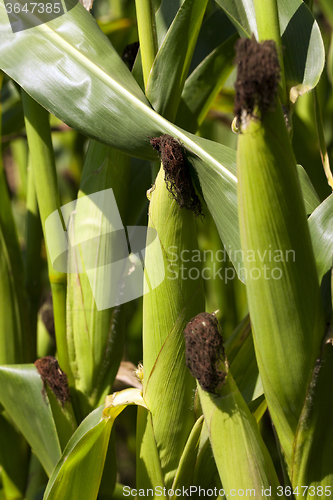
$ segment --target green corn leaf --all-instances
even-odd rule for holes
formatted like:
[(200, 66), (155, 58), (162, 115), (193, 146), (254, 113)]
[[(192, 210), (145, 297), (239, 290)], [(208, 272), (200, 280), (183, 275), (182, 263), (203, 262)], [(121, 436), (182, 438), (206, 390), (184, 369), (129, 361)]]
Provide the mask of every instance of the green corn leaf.
[(77, 427), (77, 423), (71, 403), (67, 402), (62, 406), (57, 399), (57, 398), (53, 391), (46, 385), (46, 391), (48, 400), (54, 421), (56, 425), (57, 433), (61, 449), (63, 451), (73, 433)]
[[(317, 85), (325, 63), (325, 53), (320, 31), (317, 23), (305, 3), (300, 0), (277, 0), (278, 7), (282, 45), (284, 49), (284, 61), (286, 82), (289, 92), (291, 101), (295, 102), (298, 96), (307, 92)], [(224, 0), (215, 0), (223, 8), (241, 36), (250, 37), (254, 33), (257, 37), (257, 27), (253, 0), (248, 1)]]
[(47, 397), (43, 392), (43, 384), (39, 375), (34, 365), (13, 365), (0, 367), (0, 401), (17, 427), (26, 439), (43, 466), (48, 475), (50, 475), (61, 455), (61, 447), (55, 421)]
[(249, 314), (247, 314), (243, 320), (239, 324), (224, 344), (224, 347), (229, 364), (233, 364), (232, 363), (236, 357), (242, 346), (248, 337), (251, 333), (251, 326)]
[(178, 0), (174, 2), (170, 2), (169, 0), (159, 0), (159, 4), (158, 8), (155, 13), (156, 23), (156, 27), (158, 43), (158, 47), (162, 47), (161, 46), (168, 31), (179, 10), (180, 7), (184, 0)]
[[(182, 91), (187, 75), (200, 28), (208, 0), (185, 0), (181, 6), (170, 27), (156, 56), (150, 72), (148, 82), (146, 88), (148, 98), (155, 110), (163, 116), (172, 121), (174, 120), (178, 107)], [(186, 43), (181, 42), (186, 38)]]
[[(64, 122), (94, 138), (139, 156), (157, 157), (150, 147), (148, 137), (156, 135), (159, 130), (158, 119), (127, 67), (89, 13), (79, 3), (65, 15), (49, 22), (21, 32), (13, 34), (9, 23), (4, 4), (0, 5), (0, 29), (3, 43), (0, 56), (0, 67), (24, 88), (37, 102), (60, 118)], [(139, 120), (137, 115), (143, 113), (153, 119)], [(48, 64), (50, 71), (46, 74), (43, 70), (44, 64)], [(36, 52), (36, 47), (42, 49)]]
[(333, 196), (331, 195), (319, 205), (317, 209), (312, 214), (309, 219), (309, 226), (316, 262), (318, 275), (323, 297), (325, 312), (325, 317), (326, 321), (330, 321), (332, 308), (331, 299), (331, 275), (330, 271), (332, 266), (333, 242), (332, 220), (333, 212)]
[(0, 462), (2, 470), (1, 477), (6, 499), (11, 500), (23, 500), (26, 488), (29, 470), (30, 449), (24, 437), (17, 430), (6, 414), (0, 413)]
[[(155, 492), (157, 487), (164, 489), (165, 486), (161, 463), (154, 434), (153, 425), (151, 414), (141, 407), (139, 406), (137, 416), (137, 424), (136, 439), (137, 445), (136, 449), (137, 453), (136, 470), (137, 484), (138, 488), (146, 489), (153, 488)], [(167, 498), (164, 494), (162, 498)]]
[(205, 421), (205, 419), (201, 428), (201, 433), (199, 447), (197, 454), (197, 458), (193, 475), (193, 485), (198, 487), (199, 486), (205, 489), (211, 488), (216, 485), (218, 479), (219, 483), (220, 481), (219, 476), (215, 461), (213, 456), (212, 451), (210, 440), (209, 430)]
[(24, 117), (22, 107), (20, 91), (19, 90), (12, 80), (7, 77), (6, 78), (7, 81), (4, 81), (1, 91), (2, 120), (2, 136), (9, 136), (12, 134), (20, 132), (24, 127)]
[(38, 494), (41, 498), (44, 492), (48, 479), (48, 478), (41, 464), (36, 455), (32, 453), (31, 455), (29, 471), (29, 482), (25, 494), (25, 500), (35, 500)]
[[(30, 360), (33, 356), (28, 347), (29, 334), (28, 336), (27, 308), (24, 285), (23, 265), (14, 222), (12, 216), (9, 197), (5, 180), (4, 173), (0, 171), (0, 195), (1, 199), (0, 234), (0, 272), (1, 276), (0, 285), (0, 360), (2, 364), (8, 364)], [(9, 238), (10, 233), (14, 238)]]
[(244, 342), (236, 357), (231, 364), (230, 370), (239, 390), (247, 404), (261, 396), (263, 393), (263, 389), (261, 379), (259, 375), (258, 368), (255, 356), (255, 353), (252, 335), (249, 335)]
[(117, 476), (117, 461), (116, 438), (116, 430), (114, 427), (111, 432), (107, 451), (104, 466), (103, 472), (99, 489), (99, 496), (101, 500), (108, 499), (113, 495), (116, 484)]
[(264, 395), (261, 395), (256, 399), (250, 402), (248, 405), (250, 411), (253, 415), (256, 420), (257, 423), (259, 423), (267, 409), (267, 403)]
[[(27, 304), (24, 283), (24, 271), (22, 257), (12, 210), (5, 174), (2, 163), (2, 156), (0, 147), (0, 273), (1, 277), (0, 284), (0, 364), (10, 364), (31, 361), (34, 356), (33, 347), (33, 342), (30, 342), (29, 333)], [(1, 136), (1, 129), (2, 111), (0, 105), (0, 138)], [(2, 79), (3, 75), (0, 75), (0, 88), (1, 90)]]
[(222, 8), (226, 13), (231, 21), (235, 26), (239, 33), (241, 37), (251, 36), (251, 33), (257, 34), (257, 29), (255, 17), (255, 12), (254, 8), (253, 1), (247, 2), (242, 2), (244, 1), (237, 2), (234, 0), (216, 0), (217, 2)]
[(313, 211), (318, 207), (320, 203), (320, 199), (310, 180), (309, 176), (305, 170), (301, 165), (297, 165), (297, 170), (300, 181), (302, 193), (306, 211), (307, 214), (312, 214)]
[(202, 123), (207, 113), (233, 68), (233, 64), (235, 56), (234, 46), (238, 36), (234, 34), (210, 53), (195, 69), (187, 79), (185, 84), (176, 118), (176, 123), (182, 128), (194, 133)]
[(128, 389), (107, 397), (105, 405), (101, 406), (88, 415), (73, 435), (65, 449), (50, 478), (44, 496), (44, 500), (49, 500), (61, 498), (70, 498), (74, 500), (80, 500), (85, 497), (91, 500), (96, 500), (102, 476), (110, 435), (115, 418), (130, 404), (140, 405), (146, 408), (140, 389)]
[(224, 344), (225, 353), (234, 379), (243, 397), (247, 404), (260, 397), (263, 393), (262, 383), (260, 378), (256, 361), (251, 328), (250, 318), (248, 314), (237, 327)]
[(198, 36), (198, 40), (195, 49), (190, 67), (190, 74), (216, 49), (234, 35), (237, 31), (223, 10), (215, 3), (210, 5), (210, 12), (207, 11)]
[(278, 435), (287, 464), (291, 465), (292, 445), (303, 406), (310, 375), (319, 352), (324, 330), (324, 320), (313, 251), (295, 163), (281, 108), (277, 105), (276, 110), (265, 115), (262, 122), (251, 120), (240, 136), (238, 146), (239, 206), (240, 228), (245, 267), (247, 272), (246, 285), (258, 365), (270, 413)]
[(178, 488), (181, 492), (183, 487), (188, 488), (193, 484), (193, 476), (197, 458), (197, 454), (199, 450), (200, 441), (202, 428), (204, 420), (202, 416), (198, 418), (193, 427), (181, 457), (177, 471), (172, 488), (175, 493), (175, 495), (171, 498), (176, 499), (178, 495), (176, 491)]
[[(277, 498), (277, 489), (279, 482), (270, 456), (261, 436), (256, 422), (236, 386), (229, 371), (218, 395), (206, 392), (197, 384), (205, 420), (209, 431), (212, 448), (215, 460), (226, 497), (234, 494), (233, 490), (241, 490), (248, 491), (248, 495), (255, 496), (259, 498)], [(263, 494), (262, 487), (266, 490), (271, 489), (271, 494)]]

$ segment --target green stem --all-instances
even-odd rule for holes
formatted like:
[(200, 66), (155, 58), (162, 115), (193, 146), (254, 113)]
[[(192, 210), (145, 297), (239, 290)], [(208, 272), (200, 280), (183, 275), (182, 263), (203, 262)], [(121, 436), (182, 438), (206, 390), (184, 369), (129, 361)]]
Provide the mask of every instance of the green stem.
[[(26, 130), (34, 177), (38, 203), (45, 241), (45, 222), (49, 215), (58, 210), (59, 215), (65, 229), (64, 223), (60, 209), (60, 204), (55, 163), (48, 112), (43, 108), (26, 93), (22, 90), (22, 100), (25, 117)], [(66, 331), (66, 298), (67, 274), (54, 270), (48, 253), (48, 261), (49, 277), (53, 299), (54, 316), (56, 337), (58, 357), (60, 366), (66, 373), (68, 377), (70, 386), (73, 382), (68, 357)]]
[(147, 85), (148, 79), (157, 51), (157, 38), (155, 24), (155, 17), (153, 5), (151, 0), (135, 0), (136, 6), (137, 19), (141, 54), (144, 82), (145, 88)]
[(282, 105), (287, 106), (288, 102), (286, 87), (285, 75), (283, 57), (283, 50), (281, 37), (277, 3), (277, 0), (254, 0), (254, 4), (258, 31), (258, 37), (260, 42), (267, 40), (274, 40), (278, 54), (281, 74), (281, 77), (279, 87), (279, 93)]
[(19, 183), (18, 196), (21, 199), (25, 200), (27, 195), (26, 191), (27, 187), (27, 173), (28, 153), (28, 149), (26, 141), (24, 138), (19, 138), (11, 142), (11, 149), (14, 160), (18, 167), (19, 175), (20, 179)]
[(42, 261), (41, 258), (41, 251), (42, 231), (39, 214), (35, 187), (31, 162), (31, 157), (29, 157), (27, 173), (27, 205), (26, 228), (26, 257), (25, 262), (26, 278), (25, 282), (28, 295), (29, 307), (29, 321), (32, 338), (34, 342), (33, 348), (35, 353), (37, 348), (37, 318), (41, 292), (41, 281), (40, 277)]

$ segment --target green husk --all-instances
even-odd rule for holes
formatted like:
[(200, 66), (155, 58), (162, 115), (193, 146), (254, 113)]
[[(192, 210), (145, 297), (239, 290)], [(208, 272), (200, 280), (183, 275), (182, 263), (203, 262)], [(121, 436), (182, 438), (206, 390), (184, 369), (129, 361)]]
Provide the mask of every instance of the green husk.
[[(156, 245), (148, 245), (145, 258), (146, 274), (152, 286), (155, 280), (159, 280), (165, 269), (165, 277), (161, 284), (144, 296), (143, 323), (143, 361), (144, 371), (143, 388), (144, 398), (151, 412), (152, 426), (147, 423), (146, 432), (151, 432), (156, 443), (160, 464), (155, 465), (162, 468), (166, 488), (172, 486), (181, 456), (195, 420), (193, 401), (195, 382), (185, 365), (185, 346), (183, 332), (189, 320), (204, 309), (204, 299), (202, 283), (200, 275), (200, 263), (182, 261), (182, 251), (197, 249), (197, 243), (194, 214), (185, 208), (180, 209), (175, 200), (172, 200), (164, 182), (164, 172), (162, 167), (156, 180), (149, 207), (149, 227), (157, 231), (158, 239), (162, 249), (162, 254)], [(139, 456), (144, 462), (149, 455), (149, 441), (146, 437), (146, 444), (141, 442)], [(143, 488), (149, 485), (149, 480), (141, 481), (138, 477), (138, 486)], [(190, 268), (195, 268), (189, 275)]]
[(268, 405), (287, 463), (290, 468), (293, 441), (306, 395), (307, 388), (316, 359), (319, 355), (321, 341), (324, 334), (323, 312), (315, 263), (296, 166), (281, 106), (276, 102), (274, 111), (267, 112), (261, 120), (250, 116), (239, 137), (237, 156), (239, 212), (241, 239), (246, 277), (247, 294), (252, 324), (257, 361)]
[[(261, 436), (255, 419), (251, 414), (233, 379), (230, 371), (225, 364), (224, 368), (227, 373), (224, 383), (216, 395), (203, 391), (198, 382), (198, 390), (206, 424), (208, 428), (213, 452), (215, 460), (226, 497), (233, 495), (240, 490), (247, 491), (247, 495), (259, 498), (278, 498), (278, 489), (279, 483), (273, 463)], [(262, 490), (268, 490), (265, 495)]]

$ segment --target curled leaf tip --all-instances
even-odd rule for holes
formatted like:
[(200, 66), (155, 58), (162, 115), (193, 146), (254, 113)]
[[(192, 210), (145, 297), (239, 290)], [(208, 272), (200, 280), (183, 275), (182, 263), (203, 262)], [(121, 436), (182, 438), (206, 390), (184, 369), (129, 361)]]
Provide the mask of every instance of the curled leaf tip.
[(105, 407), (103, 411), (103, 418), (115, 418), (126, 406), (130, 405), (134, 405), (141, 406), (148, 409), (142, 395), (142, 390), (137, 388), (129, 388), (112, 394), (107, 396), (105, 400)]
[(254, 116), (254, 109), (258, 111), (261, 117), (268, 111), (274, 107), (278, 90), (278, 86), (280, 77), (280, 69), (277, 51), (274, 40), (268, 40), (261, 43), (257, 42), (254, 37), (252, 39), (242, 38), (237, 41), (235, 46), (236, 50), (237, 76), (235, 86), (236, 93), (235, 97), (234, 112), (238, 122), (243, 124), (246, 119)]
[(194, 212), (195, 216), (203, 216), (202, 208), (200, 200), (195, 191), (191, 178), (189, 165), (183, 148), (179, 141), (169, 135), (165, 134), (159, 137), (151, 138), (150, 142), (153, 148), (159, 152), (164, 169), (166, 186), (172, 197), (176, 201), (180, 208), (184, 207)]
[(221, 334), (221, 328), (215, 315), (204, 312), (194, 317), (187, 325), (184, 331), (186, 350), (186, 364), (190, 370), (192, 375), (197, 379), (202, 389), (210, 393), (216, 393), (224, 382), (227, 374), (225, 370), (218, 369), (225, 360), (223, 344), (223, 338)]

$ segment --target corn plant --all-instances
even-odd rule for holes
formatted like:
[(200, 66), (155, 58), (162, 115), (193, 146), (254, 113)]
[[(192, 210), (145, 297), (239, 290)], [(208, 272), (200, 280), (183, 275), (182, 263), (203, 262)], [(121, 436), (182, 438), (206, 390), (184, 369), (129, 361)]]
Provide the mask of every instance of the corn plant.
[[(321, 498), (333, 495), (332, 325), (333, 179), (330, 167), (332, 144), (333, 12), (330, 1), (274, 0), (156, 0), (30, 3), (0, 2), (1, 135), (0, 192), (0, 494), (1, 500), (114, 499), (126, 496), (242, 498)], [(120, 426), (137, 442), (127, 454), (135, 463), (135, 471), (125, 479)], [(136, 426), (126, 418), (127, 406), (136, 406)]]

